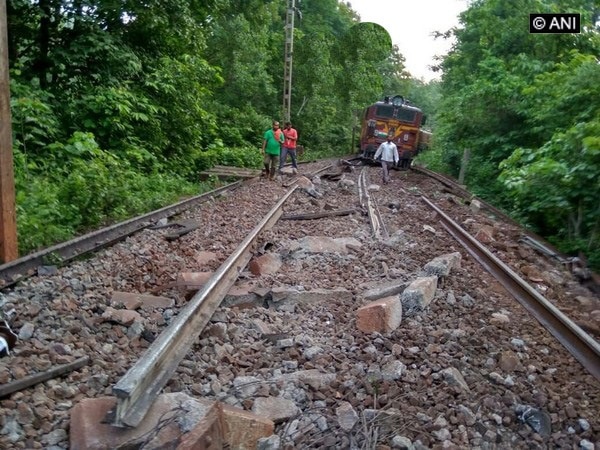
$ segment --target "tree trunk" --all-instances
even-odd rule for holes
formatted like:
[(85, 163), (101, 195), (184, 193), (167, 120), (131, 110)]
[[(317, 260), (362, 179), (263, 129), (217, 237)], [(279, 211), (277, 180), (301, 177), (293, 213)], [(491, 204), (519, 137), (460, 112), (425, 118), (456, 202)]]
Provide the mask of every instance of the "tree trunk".
[(568, 233), (570, 239), (577, 239), (581, 237), (581, 227), (583, 220), (583, 201), (580, 199), (577, 206), (577, 210), (569, 213), (569, 226)]

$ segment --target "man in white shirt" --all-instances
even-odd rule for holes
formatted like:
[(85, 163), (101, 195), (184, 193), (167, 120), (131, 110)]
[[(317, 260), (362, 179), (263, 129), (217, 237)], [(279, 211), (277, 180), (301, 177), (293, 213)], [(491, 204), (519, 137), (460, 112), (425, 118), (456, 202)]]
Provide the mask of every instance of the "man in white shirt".
[(398, 152), (396, 144), (392, 142), (393, 137), (393, 133), (389, 132), (387, 136), (387, 141), (381, 144), (377, 150), (374, 156), (375, 161), (380, 158), (383, 172), (383, 183), (386, 184), (390, 181), (389, 167), (394, 165), (398, 163), (399, 157)]

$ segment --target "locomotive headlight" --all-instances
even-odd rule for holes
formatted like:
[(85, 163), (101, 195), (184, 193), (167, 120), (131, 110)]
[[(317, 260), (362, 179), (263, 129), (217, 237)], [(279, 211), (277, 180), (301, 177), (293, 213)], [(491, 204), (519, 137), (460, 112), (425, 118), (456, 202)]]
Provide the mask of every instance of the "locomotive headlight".
[(404, 133), (403, 135), (403, 139), (406, 143), (409, 139), (409, 133)]

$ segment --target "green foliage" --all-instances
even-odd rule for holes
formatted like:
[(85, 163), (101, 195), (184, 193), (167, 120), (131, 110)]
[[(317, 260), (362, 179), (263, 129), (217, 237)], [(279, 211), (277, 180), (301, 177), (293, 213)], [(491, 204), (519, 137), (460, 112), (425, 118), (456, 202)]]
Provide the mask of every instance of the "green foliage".
[(59, 187), (53, 180), (43, 177), (35, 177), (26, 182), (17, 174), (16, 181), (16, 209), (19, 246), (19, 252), (23, 254), (67, 240), (75, 234), (75, 225), (70, 223), (66, 217), (71, 217), (71, 209), (69, 205), (61, 203), (58, 198)]
[[(174, 203), (185, 196), (196, 195), (211, 190), (212, 186), (192, 184), (181, 178), (171, 175), (154, 174), (149, 176), (130, 172), (128, 181), (110, 201), (110, 205), (105, 204), (107, 198), (87, 202), (93, 208), (92, 215), (87, 209), (80, 209), (84, 203), (78, 199), (75, 205), (63, 200), (65, 192), (59, 185), (63, 180), (39, 178), (27, 183), (19, 183), (17, 194), (17, 222), (19, 238), (19, 250), (22, 255), (71, 238), (112, 222), (117, 221)], [(111, 208), (110, 213), (100, 217), (95, 213), (99, 210)], [(76, 177), (90, 177), (85, 173), (79, 173)], [(64, 182), (71, 183), (70, 188), (74, 182), (72, 178)]]
[[(146, 2), (103, 0), (78, 1), (50, 0), (37, 2), (14, 0), (7, 3), (15, 168), (21, 253), (43, 247), (110, 222), (149, 210), (196, 191), (197, 172), (217, 164), (259, 168), (262, 160), (260, 150), (262, 135), (274, 119), (281, 120), (286, 2), (254, 0), (150, 0)], [(373, 24), (360, 25), (349, 4), (333, 0), (308, 1), (301, 4), (302, 18), (296, 19), (292, 95), (292, 121), (306, 150), (303, 160), (351, 153), (353, 111), (383, 96), (385, 85), (394, 92), (409, 91), (414, 101), (426, 87), (411, 83), (404, 69), (404, 57), (392, 46), (386, 32)]]
[(139, 76), (143, 69), (141, 58), (116, 36), (99, 29), (99, 24), (93, 22), (86, 17), (82, 17), (78, 23), (79, 27), (74, 29), (68, 34), (65, 29), (62, 34), (57, 31), (56, 41), (50, 50), (50, 63), (53, 68), (51, 76), (47, 76), (49, 83), (48, 89), (69, 98), (76, 97), (81, 93), (90, 89), (97, 89), (102, 86), (118, 86), (125, 81)]
[(156, 120), (156, 116), (160, 113), (164, 113), (163, 109), (152, 104), (145, 98), (135, 93), (128, 86), (117, 86), (99, 87), (88, 91), (79, 99), (73, 99), (71, 106), (72, 110), (69, 115), (74, 119), (71, 123), (71, 130), (88, 130), (94, 133), (100, 143), (107, 148), (120, 149), (139, 128), (146, 129), (149, 121)]
[(65, 144), (49, 145), (48, 164), (53, 167), (52, 174), (47, 176), (27, 177), (21, 169), (24, 159), (21, 152), (17, 150), (15, 154), (17, 198), (17, 217), (20, 251), (24, 253), (59, 242), (106, 224), (170, 204), (181, 196), (197, 193), (198, 187), (176, 176), (156, 173), (148, 176), (132, 169), (127, 162), (99, 148), (91, 134), (77, 133)]
[[(421, 157), (457, 176), (463, 150), (470, 149), (472, 156), (468, 166), (467, 181), (471, 190), (495, 204), (510, 210), (525, 223), (555, 242), (560, 249), (584, 251), (591, 261), (600, 261), (598, 196), (600, 169), (597, 141), (600, 112), (600, 68), (597, 57), (600, 52), (600, 34), (592, 18), (597, 16), (597, 7), (589, 0), (562, 0), (549, 4), (540, 0), (477, 0), (461, 16), (462, 28), (455, 31), (456, 44), (443, 62), (442, 98), (436, 117), (435, 149)], [(519, 24), (526, 23), (528, 14), (533, 11), (560, 12), (574, 10), (582, 12), (582, 23), (588, 24), (580, 35), (535, 35)]]
[[(278, 110), (279, 102), (276, 96), (277, 92), (273, 82), (273, 75), (270, 70), (271, 59), (281, 71), (282, 65), (276, 63), (280, 60), (283, 44), (280, 37), (277, 53), (273, 54), (271, 47), (272, 34), (269, 29), (271, 12), (268, 4), (264, 4), (253, 11), (254, 18), (248, 18), (241, 11), (234, 17), (215, 26), (215, 32), (210, 40), (210, 55), (211, 61), (218, 61), (222, 68), (225, 75), (224, 84), (217, 94), (224, 103), (241, 108), (251, 105), (255, 108), (270, 111), (274, 115)], [(244, 46), (240, 48), (239, 42), (244, 42)]]
[(518, 210), (527, 216), (539, 218), (539, 223), (534, 224), (543, 231), (555, 233), (568, 239), (579, 239), (597, 229), (600, 224), (600, 211), (597, 200), (600, 195), (600, 185), (597, 178), (600, 170), (600, 114), (594, 121), (587, 123), (579, 123), (566, 131), (555, 134), (550, 141), (536, 151), (520, 148), (501, 164), (502, 172), (501, 179), (512, 193)]
[[(156, 125), (149, 128), (142, 128), (144, 135), (139, 136), (142, 140), (150, 133), (159, 145), (160, 151), (166, 158), (176, 157), (191, 165), (194, 151), (211, 143), (218, 134), (215, 113), (207, 109), (211, 95), (211, 90), (220, 85), (222, 81), (217, 69), (209, 64), (202, 56), (182, 55), (175, 58), (160, 58), (156, 67), (151, 70), (144, 82), (144, 92), (153, 104), (162, 105)], [(186, 170), (183, 166), (178, 170)]]
[(595, 57), (572, 50), (550, 70), (537, 76), (533, 84), (524, 89), (524, 108), (528, 108), (528, 120), (536, 134), (534, 139), (541, 144), (537, 149), (518, 148), (511, 156), (501, 164), (502, 178), (512, 195), (515, 211), (537, 230), (551, 237), (567, 251), (581, 251), (588, 255), (592, 263), (600, 262), (600, 211), (597, 201), (600, 191), (598, 180), (600, 173), (600, 92), (600, 68)]
[(374, 98), (381, 97), (383, 90), (383, 81), (382, 70), (385, 62), (391, 58), (392, 52), (391, 40), (386, 30), (374, 23), (362, 23), (353, 26), (339, 39), (334, 48), (336, 58), (342, 69), (338, 74), (336, 81), (336, 89), (341, 95), (342, 102), (347, 105), (349, 111), (364, 107), (371, 103)]
[(528, 120), (536, 134), (537, 142), (545, 142), (549, 134), (558, 129), (564, 129), (575, 123), (586, 122), (595, 116), (600, 108), (600, 69), (596, 55), (583, 54), (576, 50), (571, 50), (549, 70), (537, 76), (532, 84), (523, 89), (524, 100), (522, 108), (528, 113)]
[(432, 81), (426, 84), (418, 80), (411, 79), (404, 82), (406, 85), (402, 91), (386, 91), (389, 92), (403, 92), (406, 98), (407, 98), (414, 104), (421, 108), (426, 117), (426, 121), (424, 128), (429, 129), (433, 129), (437, 128), (437, 120), (436, 118), (439, 105), (442, 99), (440, 82)]
[(262, 166), (262, 156), (260, 151), (260, 147), (243, 147), (233, 148), (224, 146), (222, 141), (218, 140), (209, 146), (207, 150), (200, 153), (196, 161), (196, 169), (199, 171), (206, 170), (216, 165), (220, 165), (240, 167), (259, 168)]
[(249, 105), (243, 106), (230, 106), (219, 103), (214, 103), (211, 109), (217, 114), (219, 126), (218, 137), (226, 147), (240, 147), (248, 145), (252, 145), (260, 148), (264, 131), (270, 127), (273, 119), (271, 117), (261, 114)]
[(338, 146), (334, 148), (314, 149), (310, 148), (306, 148), (302, 155), (299, 157), (299, 161), (309, 161), (332, 158), (339, 157), (346, 157), (353, 154), (350, 147)]
[(13, 145), (25, 155), (38, 155), (42, 154), (44, 147), (59, 135), (59, 125), (51, 103), (52, 96), (32, 84), (23, 82), (19, 80), (20, 71), (14, 71), (11, 80), (11, 107), (13, 138)]

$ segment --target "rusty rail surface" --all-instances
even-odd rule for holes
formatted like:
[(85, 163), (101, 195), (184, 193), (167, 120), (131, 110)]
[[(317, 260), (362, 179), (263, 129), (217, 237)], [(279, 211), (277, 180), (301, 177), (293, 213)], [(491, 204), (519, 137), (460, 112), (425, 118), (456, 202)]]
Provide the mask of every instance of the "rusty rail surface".
[(251, 250), (260, 233), (272, 227), (282, 214), (283, 205), (298, 186), (293, 186), (275, 205), (206, 283), (151, 345), (144, 354), (113, 387), (113, 392), (117, 398), (116, 410), (109, 419), (115, 425), (121, 427), (136, 427), (142, 420), (161, 390), (171, 377), (210, 319), (222, 300), (251, 258)]
[(359, 192), (359, 198), (361, 206), (367, 210), (373, 233), (376, 239), (385, 239), (389, 238), (389, 234), (385, 225), (383, 219), (375, 201), (369, 194), (368, 190), (367, 175), (366, 173), (367, 169), (363, 168), (359, 176), (358, 188)]
[(423, 196), (423, 201), (438, 214), (442, 226), (489, 272), (520, 302), (522, 306), (540, 322), (595, 378), (600, 379), (600, 344), (584, 331), (508, 267), (429, 200)]
[(40, 266), (46, 265), (61, 264), (88, 253), (115, 243), (149, 226), (160, 219), (178, 214), (223, 192), (237, 188), (243, 182), (239, 181), (157, 210), (110, 226), (84, 235), (63, 243), (58, 244), (7, 263), (0, 265), (0, 289), (5, 289), (26, 278), (33, 275), (35, 270)]

